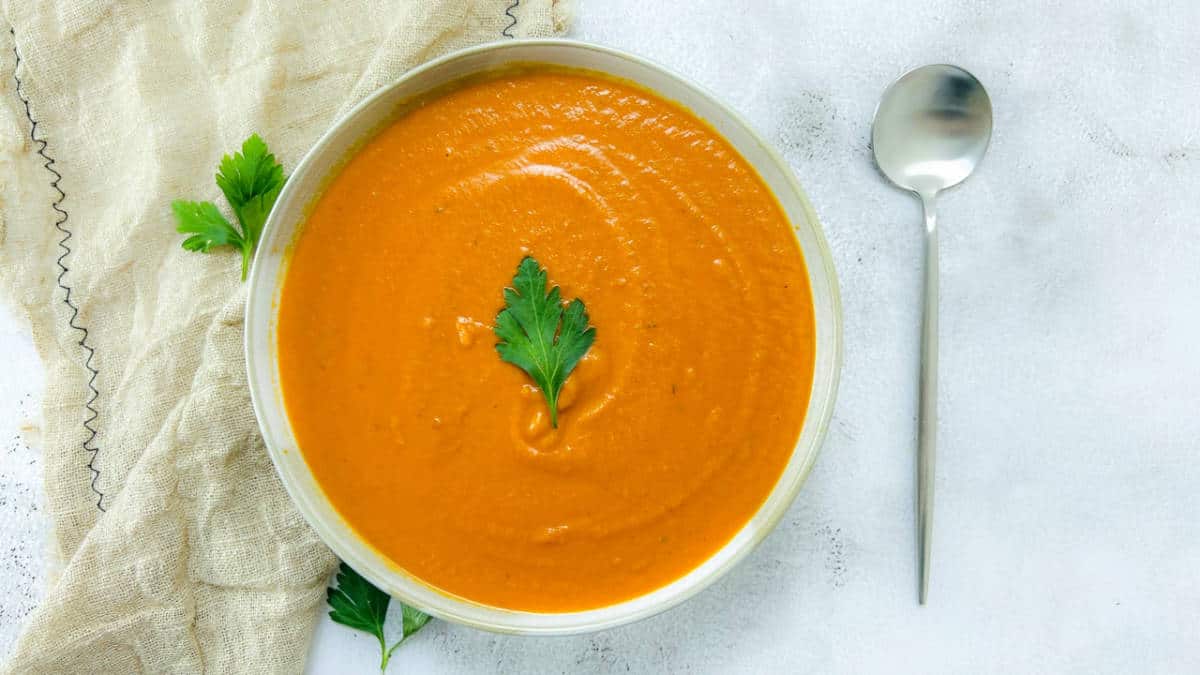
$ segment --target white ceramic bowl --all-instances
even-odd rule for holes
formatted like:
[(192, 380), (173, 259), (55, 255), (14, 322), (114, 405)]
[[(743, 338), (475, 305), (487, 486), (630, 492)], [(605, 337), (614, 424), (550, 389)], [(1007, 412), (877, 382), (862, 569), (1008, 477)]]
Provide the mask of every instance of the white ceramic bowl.
[[(815, 214), (785, 161), (739, 116), (696, 85), (645, 60), (610, 48), (563, 40), (536, 40), (496, 43), (456, 52), (416, 68), (359, 104), (322, 137), (292, 173), (267, 222), (252, 269), (246, 318), (246, 353), (250, 391), (267, 449), (289, 494), (310, 524), (338, 556), (383, 590), (438, 617), (482, 629), (518, 634), (567, 634), (604, 629), (656, 614), (694, 595), (729, 570), (769, 533), (791, 504), (814, 461), (826, 431), (834, 403), (841, 358), (841, 314), (835, 273), (828, 249)], [(279, 381), (276, 331), (278, 300), (287, 267), (289, 246), (301, 230), (307, 207), (339, 163), (393, 118), (397, 107), (419, 94), (467, 75), (516, 63), (544, 63), (599, 72), (633, 82), (669, 100), (675, 100), (712, 125), (757, 169), (787, 214), (803, 252), (810, 279), (815, 314), (816, 342), (814, 381), (805, 423), (796, 447), (778, 483), (756, 514), (721, 550), (682, 578), (643, 596), (598, 609), (567, 613), (515, 611), (480, 604), (440, 591), (404, 571), (355, 535), (324, 495), (300, 452), (286, 413)]]

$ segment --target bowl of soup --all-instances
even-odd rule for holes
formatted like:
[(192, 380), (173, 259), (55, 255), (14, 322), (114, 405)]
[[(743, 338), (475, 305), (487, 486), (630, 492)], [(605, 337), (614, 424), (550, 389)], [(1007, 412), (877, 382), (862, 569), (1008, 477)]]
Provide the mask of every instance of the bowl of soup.
[[(570, 41), (511, 41), (461, 51), (421, 66), (359, 104), (322, 138), (292, 173), (270, 216), (252, 269), (245, 326), (250, 391), (268, 451), (299, 510), (335, 553), (381, 589), (436, 616), (487, 630), (527, 634), (562, 634), (602, 629), (651, 615), (689, 598), (730, 569), (767, 535), (792, 502), (815, 460), (831, 415), (840, 366), (840, 310), (834, 268), (816, 216), (787, 164), (745, 121), (702, 89), (656, 65), (617, 50)], [(562, 302), (580, 299), (595, 339), (561, 386), (552, 421), (544, 394), (525, 370), (499, 358), (495, 328), (519, 264), (533, 257)], [(557, 325), (547, 328), (550, 345), (562, 335)]]

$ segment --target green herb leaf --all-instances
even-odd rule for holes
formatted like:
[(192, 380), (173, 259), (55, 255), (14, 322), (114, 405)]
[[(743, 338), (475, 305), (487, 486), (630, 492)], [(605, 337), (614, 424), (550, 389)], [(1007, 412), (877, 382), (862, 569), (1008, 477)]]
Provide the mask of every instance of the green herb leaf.
[(330, 618), (335, 622), (376, 636), (383, 647), (386, 647), (383, 629), (390, 597), (368, 582), (345, 563), (341, 563), (336, 578), (337, 587), (330, 587), (327, 592), (327, 598), (331, 609)]
[(425, 626), (433, 617), (413, 607), (402, 604), (402, 637), (406, 638), (415, 633)]
[(549, 406), (551, 425), (557, 429), (558, 399), (561, 389), (567, 378), (594, 342), (596, 329), (588, 326), (589, 319), (583, 302), (576, 298), (563, 309), (559, 287), (555, 286), (547, 293), (547, 273), (533, 257), (525, 257), (518, 266), (512, 287), (503, 290), (506, 307), (497, 314), (494, 331), (500, 342), (495, 346), (500, 358), (521, 368), (530, 376), (541, 390)]
[(178, 201), (173, 204), (178, 223), (177, 231), (195, 234), (182, 242), (186, 250), (205, 252), (216, 246), (229, 245), (239, 249), (242, 255), (242, 280), (246, 278), (248, 268), (266, 220), (285, 182), (282, 167), (258, 135), (253, 133), (242, 145), (242, 152), (224, 156), (219, 166), (216, 181), (233, 210), (241, 232), (234, 229), (211, 202), (194, 202)]
[(402, 638), (389, 648), (386, 643), (384, 628), (390, 597), (372, 584), (343, 562), (336, 576), (336, 585), (328, 588), (327, 597), (331, 610), (329, 616), (335, 622), (375, 636), (380, 644), (381, 654), (381, 672), (385, 670), (392, 654), (406, 639), (420, 630), (431, 620), (430, 616), (401, 602), (402, 618)]
[(178, 200), (171, 204), (177, 219), (177, 231), (181, 233), (189, 233), (193, 234), (182, 242), (182, 247), (190, 251), (208, 252), (213, 246), (231, 245), (240, 248), (243, 244), (242, 237), (211, 202), (197, 202)]
[(257, 134), (253, 134), (243, 143), (242, 152), (224, 156), (220, 164), (219, 171), (215, 177), (217, 183), (236, 214), (246, 239), (256, 244), (267, 216), (285, 182), (282, 167)]
[(216, 178), (216, 182), (229, 202), (236, 210), (257, 196), (262, 195), (282, 187), (284, 180), (282, 168), (268, 149), (264, 141), (256, 134), (252, 134), (242, 145), (242, 152), (223, 156)]

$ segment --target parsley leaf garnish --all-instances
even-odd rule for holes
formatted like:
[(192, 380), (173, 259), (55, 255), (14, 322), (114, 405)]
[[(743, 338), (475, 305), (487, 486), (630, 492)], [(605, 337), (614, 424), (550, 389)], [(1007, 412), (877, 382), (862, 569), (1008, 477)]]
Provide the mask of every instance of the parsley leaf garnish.
[(547, 273), (534, 258), (527, 256), (519, 263), (512, 287), (503, 290), (506, 306), (496, 317), (494, 332), (500, 341), (495, 346), (500, 358), (523, 369), (540, 388), (549, 406), (551, 426), (557, 428), (558, 398), (564, 382), (594, 342), (596, 329), (588, 326), (589, 319), (583, 302), (577, 297), (563, 308), (559, 287), (555, 286), (546, 293)]
[[(417, 609), (406, 604), (401, 603), (402, 613), (402, 640), (415, 633), (425, 626), (433, 617)], [(392, 652), (398, 644), (392, 648)]]
[(241, 230), (235, 229), (212, 202), (175, 201), (171, 204), (177, 220), (177, 231), (191, 235), (182, 242), (183, 249), (206, 253), (214, 247), (228, 245), (240, 250), (242, 257), (242, 280), (246, 278), (248, 267), (267, 217), (285, 182), (282, 167), (258, 135), (253, 133), (243, 144), (241, 152), (223, 156), (215, 179), (233, 210)]
[(402, 634), (400, 640), (388, 648), (384, 632), (387, 611), (391, 598), (343, 562), (336, 576), (336, 587), (330, 586), (327, 591), (328, 603), (332, 610), (328, 616), (335, 622), (375, 636), (379, 641), (381, 652), (381, 672), (385, 670), (392, 654), (405, 640), (423, 628), (432, 618), (416, 608), (401, 603), (402, 615)]

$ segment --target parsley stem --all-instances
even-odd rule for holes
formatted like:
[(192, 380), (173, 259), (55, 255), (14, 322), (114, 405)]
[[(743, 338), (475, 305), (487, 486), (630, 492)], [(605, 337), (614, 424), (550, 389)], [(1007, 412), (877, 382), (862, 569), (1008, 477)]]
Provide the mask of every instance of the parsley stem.
[(246, 281), (248, 269), (250, 263), (252, 248), (251, 246), (242, 246), (242, 253), (241, 280)]
[(404, 636), (393, 645), (390, 649), (387, 649), (382, 637), (380, 638), (382, 655), (381, 668), (381, 672), (385, 671), (389, 662), (392, 653), (406, 640), (408, 636)]
[(382, 629), (380, 629), (381, 632), (377, 634), (381, 649), (381, 660), (380, 669), (381, 673), (386, 670), (392, 651), (388, 649), (383, 635), (382, 634)]

